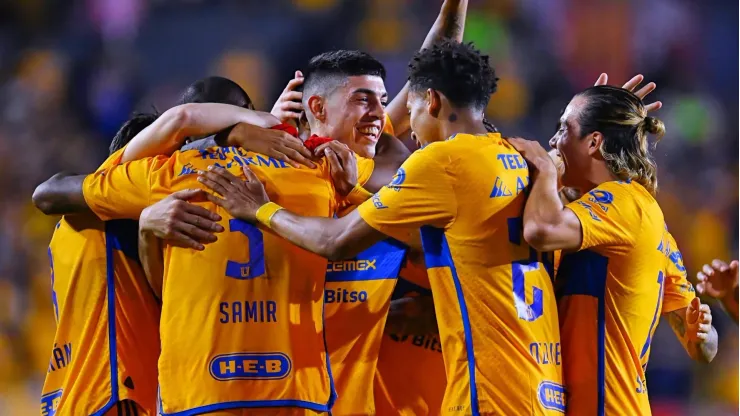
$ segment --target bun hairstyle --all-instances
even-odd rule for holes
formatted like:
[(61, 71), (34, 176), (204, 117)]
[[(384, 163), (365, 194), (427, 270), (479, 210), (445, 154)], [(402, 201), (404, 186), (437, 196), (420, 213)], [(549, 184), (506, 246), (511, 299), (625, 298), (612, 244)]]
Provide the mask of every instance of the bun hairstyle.
[(641, 99), (626, 89), (609, 86), (594, 86), (583, 91), (577, 95), (586, 98), (586, 103), (579, 114), (578, 121), (582, 137), (595, 132), (601, 133), (604, 137), (600, 151), (607, 165), (614, 175), (623, 180), (633, 180), (641, 184), (653, 195), (657, 190), (657, 167), (650, 153), (648, 134), (656, 135), (656, 143), (665, 135), (665, 125), (659, 119), (649, 116)]

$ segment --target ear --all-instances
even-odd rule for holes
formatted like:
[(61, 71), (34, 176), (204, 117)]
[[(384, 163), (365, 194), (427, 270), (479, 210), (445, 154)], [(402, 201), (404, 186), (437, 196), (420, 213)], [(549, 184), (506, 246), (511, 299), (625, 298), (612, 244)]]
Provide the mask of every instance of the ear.
[(325, 111), (324, 101), (322, 97), (313, 95), (307, 100), (307, 105), (308, 109), (316, 120), (323, 122), (326, 118)]
[(590, 134), (586, 137), (588, 147), (587, 150), (589, 155), (592, 156), (598, 153), (600, 154), (600, 150), (602, 145), (604, 141), (604, 137), (601, 133), (597, 131)]
[(432, 117), (437, 118), (441, 109), (441, 98), (439, 94), (436, 90), (431, 89), (427, 89), (426, 92), (425, 99), (427, 103), (427, 111)]

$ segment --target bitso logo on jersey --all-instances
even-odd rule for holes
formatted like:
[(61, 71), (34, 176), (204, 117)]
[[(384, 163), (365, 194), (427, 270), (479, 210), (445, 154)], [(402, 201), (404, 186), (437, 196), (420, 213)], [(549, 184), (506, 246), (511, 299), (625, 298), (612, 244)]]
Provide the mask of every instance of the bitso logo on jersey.
[(221, 381), (245, 379), (258, 380), (280, 379), (284, 378), (290, 373), (292, 365), (291, 361), (287, 355), (282, 353), (277, 352), (275, 353), (243, 353), (219, 355), (212, 359), (210, 365), (210, 374), (217, 380)]

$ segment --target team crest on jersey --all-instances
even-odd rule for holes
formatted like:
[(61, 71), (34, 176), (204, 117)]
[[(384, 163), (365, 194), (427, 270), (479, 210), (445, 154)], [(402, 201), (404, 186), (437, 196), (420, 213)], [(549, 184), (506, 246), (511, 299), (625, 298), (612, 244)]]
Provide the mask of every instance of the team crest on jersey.
[(562, 385), (548, 381), (542, 381), (538, 387), (538, 398), (541, 405), (547, 409), (565, 413), (566, 405), (566, 394), (565, 389)]
[(613, 202), (614, 198), (613, 194), (607, 191), (599, 190), (593, 190), (588, 193), (589, 196), (588, 200), (592, 203), (596, 204), (604, 213), (608, 212), (608, 207), (606, 206)]
[(388, 185), (387, 187), (394, 190), (394, 191), (399, 192), (400, 190), (400, 186), (404, 183), (406, 178), (406, 174), (404, 168), (400, 167), (397, 171), (392, 180)]

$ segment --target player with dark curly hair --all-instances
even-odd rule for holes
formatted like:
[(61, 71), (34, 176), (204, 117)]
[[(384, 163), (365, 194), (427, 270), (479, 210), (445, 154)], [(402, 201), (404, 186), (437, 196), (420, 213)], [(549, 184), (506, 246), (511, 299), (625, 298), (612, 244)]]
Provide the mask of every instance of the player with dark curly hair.
[(203, 181), (218, 190), (224, 198), (208, 197), (238, 218), (258, 223), (301, 247), (331, 259), (345, 259), (388, 236), (407, 241), (420, 234), (433, 293), (448, 382), (442, 407), (449, 414), (557, 414), (565, 411), (565, 394), (562, 384), (557, 310), (551, 280), (551, 258), (542, 257), (525, 243), (521, 235), (521, 217), (530, 175), (521, 155), (497, 133), (488, 133), (483, 123), (483, 113), (497, 80), (487, 58), (471, 45), (445, 40), (417, 53), (410, 65), (408, 106), (412, 128), (423, 148), (410, 156), (397, 173), (393, 181), (350, 214), (338, 219), (299, 216), (270, 201), (259, 179), (245, 168), (246, 182), (218, 168), (202, 174)]

